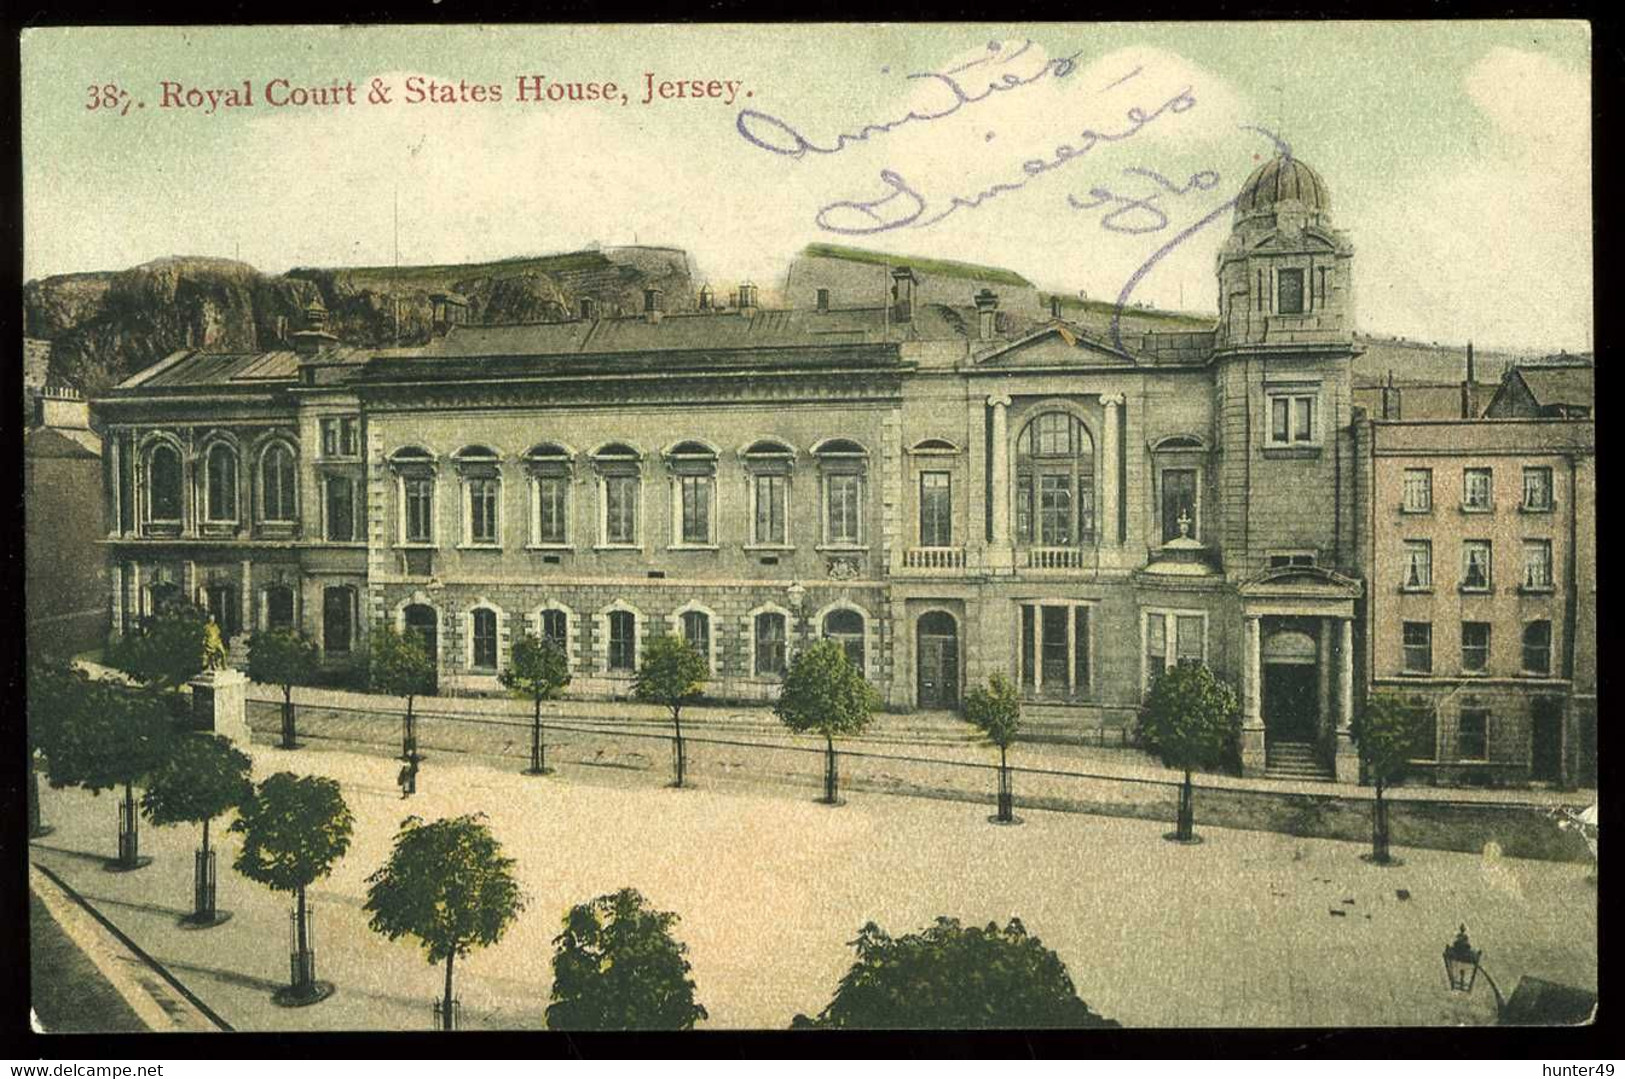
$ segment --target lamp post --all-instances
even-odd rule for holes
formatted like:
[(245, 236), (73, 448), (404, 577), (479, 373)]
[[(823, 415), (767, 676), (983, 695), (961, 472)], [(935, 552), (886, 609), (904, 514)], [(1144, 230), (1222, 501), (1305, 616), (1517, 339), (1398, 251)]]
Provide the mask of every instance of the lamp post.
[(1506, 1002), (1493, 979), (1481, 966), (1482, 951), (1472, 948), (1463, 924), (1453, 942), (1444, 949), (1443, 958), (1450, 990), (1470, 994), (1478, 975), (1482, 973), (1494, 996), (1498, 1023), (1505, 1019)]

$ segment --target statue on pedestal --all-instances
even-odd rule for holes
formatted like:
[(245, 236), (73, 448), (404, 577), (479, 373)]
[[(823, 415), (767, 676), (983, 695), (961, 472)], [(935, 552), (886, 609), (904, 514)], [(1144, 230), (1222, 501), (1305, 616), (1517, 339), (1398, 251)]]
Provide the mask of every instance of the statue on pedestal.
[(205, 626), (203, 640), (203, 664), (205, 672), (225, 669), (227, 665), (228, 650), (223, 640), (218, 624), (211, 613)]

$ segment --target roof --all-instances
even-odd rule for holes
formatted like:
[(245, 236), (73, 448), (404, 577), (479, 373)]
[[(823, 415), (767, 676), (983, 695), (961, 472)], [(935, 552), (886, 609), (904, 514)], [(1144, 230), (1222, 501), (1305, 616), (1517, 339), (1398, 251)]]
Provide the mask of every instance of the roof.
[(923, 274), (965, 278), (1022, 287), (1033, 287), (1032, 283), (1015, 272), (1005, 269), (952, 260), (916, 257), (832, 244), (814, 243), (802, 248), (801, 257), (826, 258), (895, 267), (908, 267)]
[(1235, 205), (1235, 217), (1238, 221), (1253, 214), (1271, 212), (1278, 201), (1299, 200), (1311, 210), (1329, 214), (1331, 208), (1330, 191), (1318, 174), (1309, 166), (1297, 158), (1282, 154), (1263, 163), (1245, 180)]
[(92, 431), (35, 426), (24, 430), (24, 456), (33, 457), (76, 459), (99, 459), (101, 455), (101, 438)]
[[(182, 350), (120, 384), (117, 389), (160, 389), (200, 386), (224, 386), (250, 387), (296, 382), (302, 357), (291, 349), (249, 353)], [(323, 365), (356, 367), (379, 351), (339, 346), (320, 354), (317, 361)], [(319, 378), (319, 382), (332, 381)]]
[(1589, 364), (1562, 366), (1520, 366), (1514, 370), (1522, 380), (1540, 407), (1569, 406), (1592, 407), (1594, 396), (1594, 369)]

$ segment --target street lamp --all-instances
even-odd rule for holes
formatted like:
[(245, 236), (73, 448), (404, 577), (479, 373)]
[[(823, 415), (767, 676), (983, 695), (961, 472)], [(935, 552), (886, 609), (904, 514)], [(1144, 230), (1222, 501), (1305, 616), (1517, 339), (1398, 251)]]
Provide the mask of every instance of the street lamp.
[(1481, 966), (1482, 951), (1472, 948), (1463, 923), (1454, 941), (1443, 951), (1443, 960), (1450, 989), (1457, 992), (1470, 993), (1478, 976), (1481, 972), (1494, 995), (1498, 1022), (1505, 1018), (1506, 1002), (1491, 976)]

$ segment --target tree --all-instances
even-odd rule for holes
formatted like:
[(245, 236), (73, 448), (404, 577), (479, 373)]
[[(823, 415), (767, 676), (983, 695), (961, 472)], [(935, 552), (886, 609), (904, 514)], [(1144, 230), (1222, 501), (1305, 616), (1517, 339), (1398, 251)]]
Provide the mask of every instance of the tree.
[(833, 998), (814, 1021), (799, 1015), (792, 1026), (845, 1029), (1105, 1028), (1121, 1025), (1094, 1012), (1078, 995), (1062, 960), (1036, 937), (1029, 936), (1020, 920), (1013, 917), (1003, 929), (991, 922), (984, 928), (963, 928), (955, 918), (939, 917), (934, 925), (921, 932), (894, 939), (870, 921), (852, 943), (858, 959), (841, 980)]
[(406, 698), (406, 710), (403, 722), (402, 759), (410, 762), (416, 759), (416, 742), (414, 708), (414, 697), (432, 692), (435, 684), (436, 669), (434, 659), (428, 655), (422, 635), (414, 631), (400, 633), (386, 623), (379, 623), (373, 630), (369, 654), (369, 680), (374, 691)]
[(670, 931), (679, 919), (674, 913), (649, 910), (642, 895), (633, 889), (624, 889), (573, 907), (566, 916), (564, 932), (554, 940), (552, 1001), (547, 1010), (547, 1024), (552, 1030), (689, 1030), (709, 1013), (694, 1000), (695, 983), (690, 978), (685, 945), (674, 940)]
[(1387, 805), (1384, 799), (1385, 787), (1403, 778), (1410, 760), (1417, 755), (1417, 742), (1423, 731), (1429, 708), (1425, 701), (1392, 693), (1373, 693), (1351, 725), (1351, 736), (1359, 750), (1367, 775), (1376, 790), (1373, 808), (1373, 847), (1369, 860), (1378, 864), (1397, 864), (1390, 854)]
[(995, 672), (990, 677), (986, 686), (972, 687), (965, 697), (965, 713), (968, 720), (982, 730), (988, 742), (998, 747), (1000, 751), (998, 810), (994, 820), (1000, 823), (1017, 823), (1013, 810), (1013, 798), (1006, 751), (1016, 738), (1021, 723), (1021, 703), (1017, 688), (1001, 673)]
[(1140, 713), (1141, 742), (1157, 753), (1165, 766), (1182, 770), (1184, 775), (1180, 791), (1177, 830), (1167, 838), (1187, 843), (1200, 841), (1193, 833), (1192, 770), (1220, 767), (1233, 758), (1240, 733), (1240, 719), (1237, 695), (1232, 687), (1216, 677), (1204, 663), (1182, 663), (1157, 676)]
[(674, 786), (680, 788), (685, 785), (685, 748), (680, 720), (681, 709), (686, 705), (698, 700), (709, 673), (707, 661), (691, 643), (677, 636), (661, 635), (649, 642), (633, 685), (634, 695), (638, 700), (670, 708), (675, 732), (674, 754), (675, 776)]
[(39, 773), (42, 763), (49, 773), (53, 746), (80, 722), (90, 692), (88, 676), (82, 671), (67, 664), (36, 657), (29, 669), (26, 699), (26, 714), (29, 760), (27, 803), (29, 838), (42, 838), (55, 830), (42, 822), (39, 792)]
[(393, 941), (408, 935), (421, 941), (429, 964), (445, 963), (443, 1029), (454, 1028), (453, 968), (456, 959), (500, 940), (527, 902), (513, 873), (514, 860), (505, 856), (481, 813), (427, 823), (414, 815), (404, 820), (389, 861), (368, 878), (369, 888), (365, 909), (371, 916), (370, 927)]
[(290, 627), (278, 627), (257, 632), (250, 641), (247, 674), (253, 680), (263, 684), (280, 686), (283, 692), (281, 749), (297, 749), (294, 707), (291, 698), (292, 686), (311, 681), (319, 665), (316, 644), (297, 630)]
[(327, 875), (349, 847), (355, 817), (344, 800), (337, 780), (280, 772), (265, 779), (243, 804), (231, 830), (243, 834), (242, 846), (234, 867), (243, 875), (274, 890), (295, 895), (294, 932), (291, 985), (273, 998), (281, 1005), (312, 1004), (332, 994), (332, 984), (317, 981), (309, 932), (308, 885)]
[(509, 666), (499, 673), (499, 682), (519, 696), (531, 698), (534, 704), (530, 766), (527, 774), (544, 775), (551, 771), (545, 765), (545, 745), (542, 721), (542, 702), (558, 698), (563, 688), (571, 683), (568, 659), (563, 649), (551, 638), (538, 638), (523, 632), (512, 644)]
[(158, 696), (109, 681), (87, 679), (69, 693), (74, 703), (58, 718), (47, 749), (52, 787), (78, 786), (94, 794), (121, 786), (125, 792), (120, 804), (118, 856), (109, 869), (136, 870), (152, 862), (139, 854), (139, 815), (134, 789), (162, 764), (172, 750), (176, 737), (167, 707)]
[(875, 694), (860, 672), (850, 661), (841, 642), (824, 638), (797, 654), (785, 675), (774, 713), (787, 728), (796, 733), (816, 733), (826, 738), (825, 792), (822, 801), (830, 805), (838, 805), (837, 768), (833, 739), (837, 735), (854, 735), (862, 732), (870, 723)]
[(156, 691), (173, 693), (204, 670), (204, 642), (209, 618), (207, 612), (192, 603), (174, 603), (165, 606), (141, 627), (124, 634), (110, 649), (111, 663)]
[(173, 749), (149, 777), (141, 807), (153, 824), (161, 827), (186, 823), (201, 824), (201, 845), (195, 863), (193, 923), (209, 927), (229, 919), (229, 913), (216, 911), (214, 859), (210, 846), (210, 824), (213, 819), (243, 804), (253, 794), (250, 757), (233, 746), (228, 738), (210, 734), (195, 734), (177, 739)]

